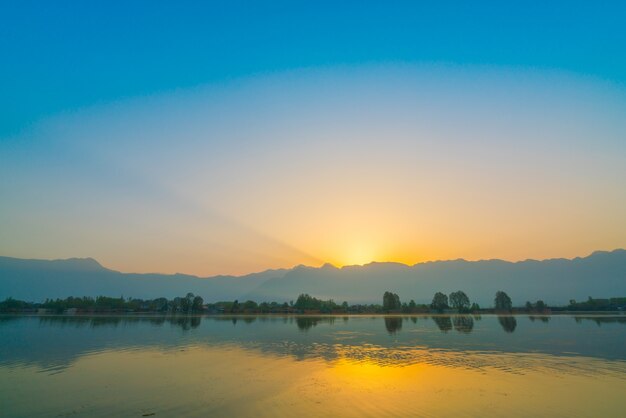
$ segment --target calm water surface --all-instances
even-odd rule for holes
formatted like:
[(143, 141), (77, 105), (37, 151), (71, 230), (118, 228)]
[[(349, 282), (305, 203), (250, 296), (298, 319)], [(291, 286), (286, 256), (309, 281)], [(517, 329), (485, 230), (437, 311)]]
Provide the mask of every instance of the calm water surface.
[(304, 317), (228, 317), (0, 316), (0, 417), (109, 417), (252, 416), (256, 417), (307, 416), (557, 416), (626, 416), (626, 316), (481, 316)]

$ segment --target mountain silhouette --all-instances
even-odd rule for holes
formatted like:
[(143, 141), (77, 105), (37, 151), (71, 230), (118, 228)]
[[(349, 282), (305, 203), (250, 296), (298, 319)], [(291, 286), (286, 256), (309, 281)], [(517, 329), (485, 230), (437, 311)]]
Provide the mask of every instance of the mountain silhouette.
[(504, 290), (512, 297), (514, 305), (521, 306), (527, 300), (543, 300), (550, 305), (565, 305), (570, 299), (585, 300), (589, 296), (597, 297), (626, 296), (626, 250), (619, 249), (612, 251), (597, 251), (588, 256), (569, 259), (528, 260), (517, 262), (498, 260), (467, 261), (463, 259), (420, 263), (410, 266), (398, 263), (375, 262), (361, 266), (349, 266), (338, 268), (328, 264), (318, 268), (303, 266), (286, 269), (269, 270), (242, 276), (217, 276), (204, 278), (182, 274), (149, 274), (123, 273), (105, 268), (94, 259), (36, 260), (0, 257), (0, 300), (9, 297), (31, 301), (41, 301), (47, 298), (63, 298), (69, 296), (94, 296), (101, 295), (145, 298), (172, 297), (191, 292), (201, 295), (207, 301), (229, 300), (284, 301), (295, 300), (300, 293), (308, 293), (320, 298), (357, 303), (380, 303), (384, 291), (389, 290), (400, 295), (402, 301), (414, 300), (418, 303), (429, 303), (434, 293), (440, 291), (447, 293), (458, 290), (464, 290), (472, 300), (485, 307), (491, 306), (496, 290)]

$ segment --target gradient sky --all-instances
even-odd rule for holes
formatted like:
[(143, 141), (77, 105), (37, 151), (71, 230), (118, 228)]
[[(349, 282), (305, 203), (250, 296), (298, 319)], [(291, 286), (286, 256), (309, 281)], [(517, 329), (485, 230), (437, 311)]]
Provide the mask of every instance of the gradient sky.
[(241, 2), (206, 2), (177, 5), (155, 2), (52, 3), (19, 1), (0, 4), (0, 254), (28, 258), (94, 257), (110, 268), (126, 271), (184, 272), (198, 274), (243, 273), (298, 264), (362, 264), (373, 260), (412, 263), (434, 259), (529, 258), (574, 257), (599, 249), (626, 248), (626, 7), (622, 3), (560, 2), (498, 2), (374, 3), (275, 2), (263, 5)]

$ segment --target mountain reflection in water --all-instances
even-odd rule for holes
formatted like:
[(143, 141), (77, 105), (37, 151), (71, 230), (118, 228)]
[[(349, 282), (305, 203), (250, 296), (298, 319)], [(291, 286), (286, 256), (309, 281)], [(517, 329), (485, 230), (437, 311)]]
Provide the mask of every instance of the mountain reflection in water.
[(5, 341), (0, 347), (0, 365), (35, 364), (61, 370), (83, 355), (110, 349), (125, 349), (134, 350), (150, 347), (169, 349), (185, 346), (202, 346), (233, 345), (281, 356), (291, 356), (298, 360), (317, 358), (329, 360), (347, 356), (356, 361), (368, 358), (382, 364), (411, 364), (418, 361), (443, 362), (455, 366), (481, 367), (488, 364), (499, 364), (494, 357), (527, 353), (567, 357), (573, 355), (620, 361), (626, 360), (626, 317), (578, 316), (528, 316), (529, 321), (519, 322), (524, 316), (496, 315), (371, 316), (204, 316), (6, 316), (0, 317), (0, 333)]
[(57, 416), (140, 416), (153, 413), (162, 416), (281, 416), (298, 411), (298, 416), (458, 416), (459, 403), (469, 416), (529, 415), (537, 408), (549, 415), (617, 416), (624, 406), (623, 393), (626, 388), (626, 317), (572, 316), (514, 316), (510, 315), (316, 316), (77, 316), (0, 316), (0, 402), (4, 416), (18, 417)]

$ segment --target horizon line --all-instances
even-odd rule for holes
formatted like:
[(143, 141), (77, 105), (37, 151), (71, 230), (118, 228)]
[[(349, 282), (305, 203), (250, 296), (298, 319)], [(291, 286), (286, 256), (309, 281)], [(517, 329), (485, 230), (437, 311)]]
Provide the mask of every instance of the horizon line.
[(615, 248), (611, 250), (595, 250), (585, 256), (576, 256), (571, 258), (563, 257), (556, 257), (541, 259), (536, 259), (530, 258), (514, 261), (495, 258), (469, 260), (464, 258), (427, 260), (411, 264), (395, 261), (378, 261), (374, 260), (363, 264), (353, 264), (337, 266), (329, 262), (325, 262), (318, 266), (314, 266), (302, 264), (298, 264), (291, 267), (271, 268), (238, 275), (228, 274), (217, 274), (209, 276), (202, 276), (178, 272), (173, 273), (151, 272), (138, 272), (114, 270), (105, 266), (94, 257), (76, 257), (47, 259), (43, 258), (23, 258), (10, 256), (0, 255), (0, 258), (7, 258), (16, 260), (31, 261), (44, 261), (53, 262), (57, 261), (90, 260), (94, 262), (104, 269), (124, 274), (155, 275), (182, 276), (194, 277), (201, 279), (208, 279), (222, 277), (240, 278), (263, 273), (270, 271), (283, 270), (290, 271), (298, 269), (313, 269), (332, 268), (340, 270), (352, 268), (361, 268), (377, 264), (392, 264), (410, 268), (425, 264), (451, 262), (483, 262), (496, 261), (513, 264), (528, 262), (542, 262), (556, 260), (565, 260), (570, 261), (587, 258), (600, 253), (610, 253), (626, 251), (624, 248)]

